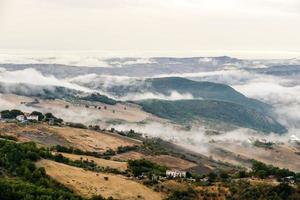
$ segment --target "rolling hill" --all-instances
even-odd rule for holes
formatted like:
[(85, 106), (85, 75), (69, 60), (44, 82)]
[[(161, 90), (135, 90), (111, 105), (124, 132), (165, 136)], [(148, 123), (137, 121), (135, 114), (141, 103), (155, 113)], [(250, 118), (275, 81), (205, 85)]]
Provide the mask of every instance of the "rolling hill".
[(146, 111), (162, 118), (164, 118), (180, 123), (189, 123), (195, 120), (202, 118), (212, 120), (216, 122), (223, 122), (260, 131), (267, 132), (282, 133), (286, 132), (286, 128), (269, 116), (263, 113), (257, 111), (253, 109), (247, 108), (238, 104), (228, 102), (212, 100), (179, 100), (175, 101), (159, 100), (145, 100), (136, 102)]
[(119, 98), (125, 97), (131, 94), (137, 94), (152, 93), (157, 95), (161, 95), (170, 96), (172, 92), (176, 92), (180, 94), (190, 94), (196, 99), (215, 100), (229, 102), (245, 106), (249, 108), (255, 109), (258, 111), (267, 111), (272, 107), (269, 105), (254, 99), (248, 98), (234, 89), (228, 85), (210, 82), (204, 82), (194, 81), (189, 79), (177, 77), (165, 77), (163, 78), (153, 78), (142, 80), (133, 81), (131, 84), (122, 84), (112, 85), (109, 87), (104, 87), (100, 84), (98, 84), (98, 89), (104, 90), (108, 93)]

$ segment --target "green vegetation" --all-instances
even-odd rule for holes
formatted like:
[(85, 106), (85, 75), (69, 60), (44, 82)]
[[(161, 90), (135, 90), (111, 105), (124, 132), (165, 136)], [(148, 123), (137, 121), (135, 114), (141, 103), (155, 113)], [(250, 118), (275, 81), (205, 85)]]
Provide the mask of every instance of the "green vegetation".
[(155, 92), (161, 93), (166, 95), (170, 95), (171, 91), (176, 91), (179, 93), (185, 94), (187, 93), (192, 95), (196, 98), (200, 98), (210, 100), (216, 100), (230, 102), (242, 105), (251, 108), (259, 110), (266, 110), (270, 107), (268, 105), (259, 101), (245, 97), (244, 95), (235, 90), (231, 87), (227, 85), (218, 83), (198, 81), (195, 81), (184, 78), (178, 77), (166, 77), (164, 78), (147, 79), (146, 82), (151, 85), (151, 90)]
[(273, 144), (275, 143), (269, 142), (262, 142), (257, 140), (254, 142), (254, 146), (267, 149), (272, 149), (273, 148)]
[(267, 165), (261, 162), (254, 160), (253, 161), (252, 166), (252, 170), (251, 174), (255, 175), (256, 176), (261, 178), (265, 178), (272, 175), (273, 176), (274, 176), (278, 179), (280, 179), (284, 177), (291, 176), (296, 177), (296, 174), (293, 172), (287, 169), (281, 169), (277, 167), (275, 167), (271, 165)]
[(44, 117), (43, 113), (37, 111), (33, 111), (31, 114), (31, 115), (35, 115), (38, 116), (38, 120), (40, 121), (44, 120), (45, 116)]
[(102, 153), (98, 152), (83, 151), (79, 149), (71, 147), (66, 147), (59, 145), (57, 145), (53, 147), (50, 150), (65, 153), (67, 153), (79, 155), (83, 155), (96, 157), (101, 158), (110, 159), (110, 157), (115, 155), (118, 154), (125, 153), (129, 151), (135, 150), (139, 147), (137, 146), (122, 146), (118, 147), (116, 151), (109, 149)]
[(169, 152), (165, 149), (161, 143), (162, 142), (164, 141), (159, 138), (150, 138), (152, 139), (148, 139), (144, 140), (143, 144), (143, 148), (149, 153), (157, 155), (167, 155), (171, 152)]
[(3, 200), (40, 200), (45, 199), (50, 200), (54, 199), (75, 200), (81, 200), (82, 198), (66, 190), (66, 191), (58, 187), (57, 188), (53, 187), (46, 187), (26, 181), (19, 179), (0, 179), (0, 199)]
[(81, 123), (68, 123), (65, 125), (67, 125), (74, 128), (84, 129), (88, 129), (88, 127)]
[(236, 104), (222, 101), (208, 100), (178, 100), (174, 101), (160, 100), (145, 100), (136, 102), (146, 111), (153, 114), (157, 116), (171, 120), (180, 123), (189, 123), (194, 120), (197, 120), (202, 118), (218, 122), (219, 121), (232, 124), (239, 126), (267, 132), (283, 133), (286, 132), (286, 128), (281, 125), (277, 122), (265, 114), (252, 109), (247, 108), (243, 106)]
[[(45, 199), (50, 200), (54, 199), (61, 200), (61, 199), (68, 200), (83, 200), (83, 198), (75, 194), (64, 186), (50, 178), (46, 173), (44, 168), (36, 168), (34, 162), (35, 162), (42, 158), (52, 159), (52, 160), (74, 166), (90, 170), (95, 170), (113, 173), (120, 173), (116, 170), (107, 168), (103, 169), (97, 168), (95, 163), (92, 161), (83, 160), (77, 161), (72, 161), (64, 157), (60, 154), (56, 155), (52, 155), (48, 149), (38, 148), (35, 143), (31, 142), (25, 143), (16, 143), (12, 141), (0, 140), (0, 171), (4, 170), (6, 174), (3, 178), (0, 172), (0, 200), (40, 200)], [(91, 199), (105, 199), (100, 196), (96, 196)]]
[(117, 102), (117, 101), (108, 97), (104, 95), (102, 95), (98, 93), (95, 93), (88, 95), (84, 97), (79, 98), (83, 100), (90, 101), (99, 102), (111, 105), (115, 105)]
[(0, 135), (0, 138), (7, 140), (17, 141), (18, 139), (16, 137), (9, 135)]
[(139, 159), (141, 160), (129, 160), (128, 163), (130, 171), (132, 172), (135, 177), (143, 175), (150, 176), (154, 175), (165, 176), (165, 175), (167, 168), (163, 166), (161, 166), (150, 161), (143, 159)]
[[(50, 119), (53, 120), (54, 125), (59, 125), (64, 121), (60, 118), (55, 117), (52, 113), (46, 113), (45, 115), (42, 113), (37, 111), (33, 111), (30, 115), (34, 115), (38, 116), (38, 121), (47, 121), (47, 123)], [(24, 115), (24, 112), (23, 112), (19, 110), (14, 109), (12, 110), (5, 110), (1, 111), (1, 117), (4, 119), (14, 119), (19, 115)]]
[(180, 191), (175, 191), (167, 198), (165, 199), (168, 200), (192, 200), (196, 199), (197, 195), (197, 192), (192, 189), (193, 188), (188, 188), (188, 190)]
[(53, 180), (47, 176), (43, 168), (36, 168), (34, 162), (38, 160), (42, 157), (46, 157), (50, 156), (50, 152), (42, 148), (40, 149), (36, 147), (35, 143), (30, 142), (28, 143), (18, 143), (7, 141), (0, 141), (0, 168), (5, 169), (11, 178), (1, 179), (0, 184), (0, 199), (6, 200), (25, 199), (71, 199), (69, 200), (83, 199), (76, 195), (75, 195), (70, 191), (66, 188)]
[(278, 186), (274, 186), (266, 184), (262, 184), (252, 185), (247, 181), (241, 181), (243, 180), (239, 181), (233, 182), (229, 185), (230, 192), (230, 196), (229, 194), (228, 199), (235, 200), (241, 200), (239, 199), (248, 200), (258, 199), (271, 200), (285, 200), (300, 199), (300, 190), (292, 187), (287, 184), (283, 183), (279, 184)]
[(53, 120), (54, 124), (60, 124), (64, 121), (60, 118), (58, 118), (51, 113), (46, 113), (44, 116), (44, 121), (46, 121)]
[(19, 115), (24, 115), (24, 114), (23, 112), (19, 110), (14, 109), (12, 110), (5, 110), (1, 111), (1, 117), (5, 119), (14, 119)]

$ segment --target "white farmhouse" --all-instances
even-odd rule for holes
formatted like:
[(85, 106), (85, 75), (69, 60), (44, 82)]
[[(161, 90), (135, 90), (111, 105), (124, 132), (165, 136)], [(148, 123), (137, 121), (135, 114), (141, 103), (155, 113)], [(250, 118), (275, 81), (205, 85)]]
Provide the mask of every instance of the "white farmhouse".
[(168, 170), (166, 171), (166, 175), (167, 177), (176, 178), (184, 178), (186, 177), (186, 173), (185, 171), (175, 170)]
[(19, 115), (15, 118), (19, 121), (22, 122), (26, 120), (26, 117), (23, 115)]
[(36, 115), (29, 115), (28, 117), (27, 115), (27, 120), (31, 120), (38, 121), (38, 116)]

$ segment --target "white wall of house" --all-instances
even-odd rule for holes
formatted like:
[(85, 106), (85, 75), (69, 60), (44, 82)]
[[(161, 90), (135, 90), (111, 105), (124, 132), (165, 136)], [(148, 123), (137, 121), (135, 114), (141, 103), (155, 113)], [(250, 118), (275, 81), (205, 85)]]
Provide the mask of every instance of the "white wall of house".
[(186, 173), (185, 171), (175, 170), (167, 170), (166, 172), (166, 176), (169, 177), (175, 178), (179, 177), (180, 178), (184, 178), (186, 177)]
[(25, 116), (23, 115), (19, 115), (15, 118), (19, 121), (24, 121), (25, 120)]
[(29, 120), (34, 120), (38, 121), (38, 116), (34, 115), (31, 115), (26, 118)]

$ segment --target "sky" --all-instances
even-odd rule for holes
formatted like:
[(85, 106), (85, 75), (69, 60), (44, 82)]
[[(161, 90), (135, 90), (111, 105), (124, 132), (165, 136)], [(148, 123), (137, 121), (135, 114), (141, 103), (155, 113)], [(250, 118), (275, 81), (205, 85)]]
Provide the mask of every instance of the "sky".
[(300, 57), (300, 0), (294, 0), (151, 0), (0, 0), (0, 53), (25, 53), (65, 54), (65, 52), (88, 52), (105, 55), (126, 56), (136, 55), (141, 56), (208, 56), (225, 55), (250, 58), (289, 58)]

